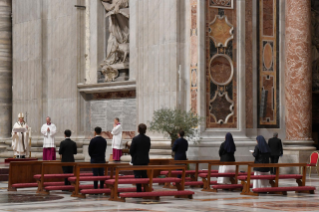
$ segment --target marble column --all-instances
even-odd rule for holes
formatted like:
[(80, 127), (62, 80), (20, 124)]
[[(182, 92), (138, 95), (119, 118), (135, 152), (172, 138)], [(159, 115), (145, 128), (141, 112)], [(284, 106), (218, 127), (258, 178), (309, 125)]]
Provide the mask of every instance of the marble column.
[(289, 149), (310, 150), (313, 143), (312, 138), (312, 81), (311, 58), (311, 34), (310, 30), (311, 18), (311, 2), (307, 0), (286, 0), (286, 37), (285, 46), (286, 62), (285, 75), (285, 93), (286, 105), (285, 109), (286, 127), (286, 141), (285, 143)]
[(11, 16), (12, 8), (11, 1), (0, 1), (0, 24), (1, 22), (0, 29), (0, 118), (0, 138), (6, 138), (10, 136), (12, 124), (11, 125), (12, 109), (12, 20)]

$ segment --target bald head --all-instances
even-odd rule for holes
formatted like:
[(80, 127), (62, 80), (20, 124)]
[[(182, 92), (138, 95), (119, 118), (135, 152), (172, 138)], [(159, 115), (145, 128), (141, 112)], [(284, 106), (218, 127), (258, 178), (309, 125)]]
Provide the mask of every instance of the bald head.
[(48, 116), (46, 119), (47, 124), (51, 123), (51, 118)]

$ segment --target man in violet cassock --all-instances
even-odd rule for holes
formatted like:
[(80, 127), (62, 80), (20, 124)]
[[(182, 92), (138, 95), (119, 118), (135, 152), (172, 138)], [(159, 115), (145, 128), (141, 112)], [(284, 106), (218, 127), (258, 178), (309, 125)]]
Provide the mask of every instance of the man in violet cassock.
[(47, 123), (42, 126), (41, 131), (44, 137), (43, 146), (43, 160), (56, 160), (56, 149), (55, 142), (56, 126), (52, 123), (51, 122), (51, 118), (47, 116), (46, 121)]
[(112, 141), (113, 155), (113, 160), (116, 161), (120, 161), (120, 159), (122, 155), (121, 142), (122, 144), (122, 126), (121, 126), (119, 118), (115, 118), (113, 128), (111, 134), (112, 132), (113, 137)]

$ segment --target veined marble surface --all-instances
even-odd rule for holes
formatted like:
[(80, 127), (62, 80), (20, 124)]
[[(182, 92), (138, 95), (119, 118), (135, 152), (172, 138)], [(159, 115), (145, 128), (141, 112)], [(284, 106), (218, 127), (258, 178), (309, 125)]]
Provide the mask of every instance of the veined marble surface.
[[(256, 211), (260, 212), (281, 211), (319, 211), (318, 194), (311, 195), (309, 194), (296, 194), (293, 192), (288, 192), (288, 196), (276, 195), (262, 195), (258, 197), (240, 195), (239, 191), (219, 191), (218, 193), (202, 192), (200, 188), (196, 189), (191, 189), (187, 187), (185, 189), (195, 191), (194, 200), (184, 199), (176, 199), (173, 197), (163, 197), (160, 201), (156, 201), (139, 199), (127, 199), (126, 203), (108, 201), (108, 197), (101, 195), (89, 195), (86, 199), (82, 199), (70, 197), (71, 192), (60, 192), (62, 191), (51, 192), (51, 196), (35, 196), (36, 189), (21, 189), (17, 192), (6, 192), (7, 182), (0, 182), (0, 211), (22, 212), (47, 211), (79, 211), (83, 212), (100, 211), (127, 211), (131, 212), (135, 211), (158, 212), (189, 212), (193, 211), (200, 212), (239, 212)], [(319, 183), (319, 177), (315, 176), (307, 179), (307, 185), (314, 186), (318, 189)], [(280, 180), (280, 186), (287, 186), (296, 185), (295, 180)], [(164, 190), (164, 189), (154, 184), (154, 189), (159, 189)]]

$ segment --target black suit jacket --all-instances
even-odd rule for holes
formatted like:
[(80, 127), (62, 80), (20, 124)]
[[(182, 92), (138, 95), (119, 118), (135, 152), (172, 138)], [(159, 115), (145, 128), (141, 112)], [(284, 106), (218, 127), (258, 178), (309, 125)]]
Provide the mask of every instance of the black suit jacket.
[(281, 139), (275, 137), (270, 139), (269, 138), (268, 145), (270, 147), (271, 151), (271, 156), (281, 156), (283, 153), (283, 149)]
[(77, 154), (77, 147), (76, 143), (69, 138), (67, 139), (66, 139), (60, 143), (59, 154), (62, 155), (62, 162), (74, 162), (74, 154)]
[(88, 148), (89, 154), (91, 158), (91, 162), (94, 163), (104, 163), (105, 161), (105, 153), (107, 146), (107, 142), (104, 138), (100, 136), (97, 136), (91, 140)]
[(234, 153), (228, 153), (225, 149), (224, 147), (225, 143), (226, 142), (223, 142), (220, 147), (219, 151), (220, 161), (223, 162), (235, 162), (235, 160)]
[(130, 149), (130, 154), (132, 157), (132, 161), (133, 165), (148, 165), (149, 161), (149, 153), (151, 145), (151, 141), (149, 137), (148, 136), (139, 134), (133, 138)]
[(180, 138), (175, 141), (172, 149), (175, 153), (174, 159), (177, 160), (187, 160), (186, 152), (188, 149), (188, 141), (183, 138)]

